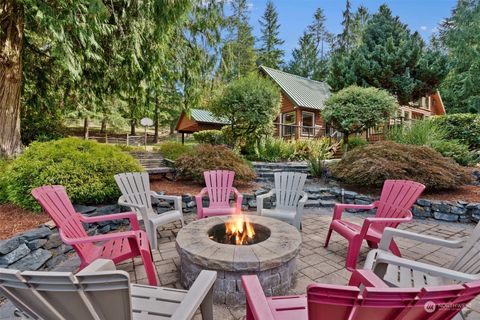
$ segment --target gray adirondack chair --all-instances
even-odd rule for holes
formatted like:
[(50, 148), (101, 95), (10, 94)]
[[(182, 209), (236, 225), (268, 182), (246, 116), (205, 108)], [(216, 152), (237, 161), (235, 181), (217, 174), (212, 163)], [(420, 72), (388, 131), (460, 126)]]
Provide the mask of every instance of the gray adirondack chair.
[[(467, 239), (451, 240), (447, 240), (425, 235), (418, 234), (404, 230), (389, 228), (385, 228), (378, 249), (372, 250), (368, 253), (364, 268), (372, 270), (388, 284), (397, 287), (422, 287), (432, 285), (439, 285), (480, 280), (480, 222)], [(453, 249), (458, 249), (458, 253), (452, 263), (445, 267), (407, 259), (396, 256), (389, 252), (390, 241), (394, 238), (403, 238)]]
[(140, 320), (171, 319), (183, 320), (192, 318), (196, 311), (200, 307), (203, 319), (213, 319), (213, 285), (216, 279), (216, 271), (201, 271), (189, 291), (176, 289), (130, 284), (128, 273), (124, 271), (116, 271), (112, 260), (99, 259), (75, 275), (69, 272), (21, 271), (0, 268), (0, 293), (10, 299), (17, 309), (16, 316), (25, 319), (64, 320), (125, 320), (136, 319)]
[[(150, 245), (153, 250), (158, 248), (156, 231), (158, 227), (175, 221), (180, 220), (183, 228), (184, 223), (181, 196), (174, 196), (162, 195), (150, 190), (149, 175), (145, 172), (135, 172), (133, 173), (123, 173), (115, 175), (115, 180), (122, 194), (118, 201), (119, 205), (130, 207), (132, 211), (136, 212), (139, 220), (144, 220), (146, 231), (149, 239)], [(158, 198), (156, 199), (174, 201), (174, 210), (167, 211), (163, 213), (159, 214), (153, 209), (151, 198)]]
[[(257, 213), (260, 215), (279, 219), (289, 223), (300, 229), (304, 206), (308, 198), (307, 194), (303, 190), (307, 175), (305, 174), (294, 172), (278, 172), (274, 174), (275, 188), (270, 190), (268, 193), (257, 196), (256, 200), (257, 204)], [(276, 207), (272, 209), (267, 209), (263, 208), (263, 203), (264, 199), (272, 197), (274, 194), (276, 197)]]

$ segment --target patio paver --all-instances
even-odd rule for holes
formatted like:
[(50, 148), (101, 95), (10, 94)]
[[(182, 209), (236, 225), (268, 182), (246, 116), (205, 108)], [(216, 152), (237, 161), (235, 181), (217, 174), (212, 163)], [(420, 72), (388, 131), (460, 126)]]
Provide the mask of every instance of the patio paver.
[[(334, 284), (347, 284), (351, 274), (344, 268), (347, 246), (347, 242), (337, 234), (333, 233), (328, 249), (323, 248), (324, 241), (331, 218), (331, 209), (312, 209), (306, 211), (302, 220), (302, 246), (297, 262), (296, 280), (290, 290), (290, 294), (301, 294), (306, 292), (306, 286), (314, 282), (320, 282)], [(154, 263), (159, 277), (159, 282), (161, 286), (181, 288), (179, 271), (180, 259), (175, 247), (175, 237), (180, 227), (180, 223), (165, 225), (158, 233), (159, 239), (159, 248), (153, 252)], [(472, 224), (446, 223), (433, 220), (414, 220), (413, 222), (401, 224), (399, 228), (449, 239), (462, 238), (469, 235), (474, 226)], [(446, 265), (454, 258), (451, 250), (409, 240), (402, 239), (397, 242), (404, 257), (426, 262)], [(144, 284), (149, 284), (140, 257), (116, 266), (120, 269), (128, 272), (133, 282)], [(244, 319), (245, 311), (243, 307), (232, 308), (221, 305), (214, 305), (214, 319), (231, 320)], [(480, 298), (476, 298), (464, 311), (467, 319), (480, 319)], [(72, 258), (55, 269), (61, 271), (74, 270), (79, 264), (78, 259)], [(12, 307), (11, 303), (5, 303), (0, 309), (0, 320), (12, 318)], [(362, 267), (369, 248), (365, 244), (361, 251), (357, 266)], [(345, 213), (344, 216), (354, 222), (361, 223), (363, 215)], [(184, 214), (187, 224), (195, 219), (194, 214)], [(194, 319), (201, 319), (199, 312)]]

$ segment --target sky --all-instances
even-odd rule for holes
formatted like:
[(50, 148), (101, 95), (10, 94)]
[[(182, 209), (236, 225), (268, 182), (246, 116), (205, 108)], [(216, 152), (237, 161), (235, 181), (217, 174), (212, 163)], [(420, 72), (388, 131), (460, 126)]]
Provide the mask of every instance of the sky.
[[(307, 26), (312, 22), (314, 12), (319, 6), (323, 9), (327, 19), (326, 24), (328, 31), (337, 34), (341, 32), (342, 13), (345, 6), (345, 0), (273, 0), (279, 16), (280, 28), (280, 36), (285, 42), (282, 47), (285, 52), (285, 60), (288, 61), (291, 57), (291, 51), (297, 46), (298, 40)], [(381, 4), (386, 3), (391, 9), (394, 15), (398, 15), (403, 23), (407, 24), (412, 31), (418, 31), (426, 41), (428, 40), (439, 24), (443, 19), (449, 17), (454, 6), (457, 0), (352, 0), (352, 11), (355, 11), (358, 6), (362, 4), (372, 13), (376, 12), (378, 8)], [(249, 0), (250, 12), (250, 22), (254, 29), (254, 36), (260, 37), (260, 26), (258, 22), (264, 12), (266, 6), (267, 0)]]

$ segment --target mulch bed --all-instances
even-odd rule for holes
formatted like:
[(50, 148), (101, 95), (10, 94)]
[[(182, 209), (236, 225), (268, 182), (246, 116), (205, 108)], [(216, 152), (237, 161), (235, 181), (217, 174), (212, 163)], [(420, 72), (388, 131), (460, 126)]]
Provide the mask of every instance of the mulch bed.
[(9, 238), (15, 234), (32, 229), (50, 220), (50, 218), (44, 213), (39, 213), (28, 211), (11, 204), (4, 204), (0, 206), (0, 239), (5, 239)]

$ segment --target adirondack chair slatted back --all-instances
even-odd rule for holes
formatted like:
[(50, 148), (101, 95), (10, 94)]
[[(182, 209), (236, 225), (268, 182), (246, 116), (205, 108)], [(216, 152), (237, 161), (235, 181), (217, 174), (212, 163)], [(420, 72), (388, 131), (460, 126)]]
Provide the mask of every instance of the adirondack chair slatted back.
[(233, 190), (232, 190), (235, 173), (233, 171), (221, 170), (214, 170), (210, 171), (204, 171), (204, 177), (210, 203), (209, 207), (220, 207), (229, 206), (230, 196)]
[(480, 256), (478, 253), (480, 250), (480, 223), (478, 223), (468, 238), (464, 246), (460, 249), (458, 254), (450, 266), (450, 269), (466, 273), (472, 274), (476, 274), (480, 273)]
[[(309, 319), (324, 319), (375, 320), (404, 320), (408, 319), (415, 320), (443, 320), (450, 319), (459, 312), (458, 305), (465, 305), (476, 297), (480, 292), (480, 281), (459, 285), (452, 285), (417, 289), (413, 288), (379, 288), (365, 287), (361, 294), (359, 289), (355, 287), (346, 287), (331, 285), (310, 285), (307, 290), (308, 309)], [(434, 302), (435, 310), (425, 310), (432, 306), (431, 302)], [(445, 305), (452, 307), (438, 308)]]
[(13, 302), (16, 307), (34, 319), (63, 320), (86, 320), (111, 319), (126, 320), (132, 318), (129, 283), (128, 274), (122, 271), (96, 272), (88, 275), (80, 276), (65, 272), (36, 272), (28, 271), (21, 273), (16, 270), (0, 269), (0, 292)]
[[(424, 191), (425, 187), (424, 185), (414, 181), (402, 180), (385, 180), (377, 209), (376, 217), (383, 218), (401, 218), (406, 216), (406, 210), (410, 210), (413, 205), (422, 192)], [(391, 223), (389, 224), (382, 225), (382, 232), (385, 227), (391, 227), (395, 228), (399, 223)]]
[(307, 177), (307, 175), (302, 173), (292, 172), (278, 172), (274, 174), (275, 187), (276, 203), (276, 208), (295, 208), (302, 195), (303, 188)]
[[(87, 234), (80, 219), (80, 214), (76, 212), (63, 186), (57, 185), (51, 186), (43, 186), (32, 190), (32, 194), (39, 204), (55, 223), (57, 227), (61, 230), (66, 237), (73, 239), (87, 237)], [(94, 245), (91, 243), (87, 243), (83, 244), (77, 244), (73, 246), (77, 253), (81, 258), (85, 258), (88, 252), (92, 250)]]
[[(144, 206), (149, 214), (153, 210), (151, 201), (150, 192), (150, 186), (149, 177), (148, 173), (144, 172), (134, 172), (132, 173), (124, 173), (118, 174), (114, 176), (116, 182), (125, 200), (130, 203)], [(141, 213), (135, 208), (131, 208), (136, 212), (141, 220)]]

